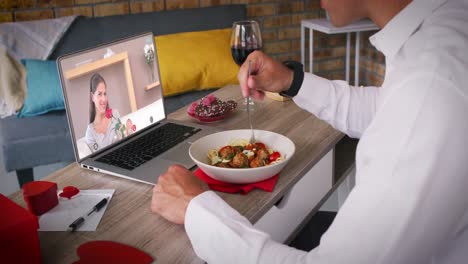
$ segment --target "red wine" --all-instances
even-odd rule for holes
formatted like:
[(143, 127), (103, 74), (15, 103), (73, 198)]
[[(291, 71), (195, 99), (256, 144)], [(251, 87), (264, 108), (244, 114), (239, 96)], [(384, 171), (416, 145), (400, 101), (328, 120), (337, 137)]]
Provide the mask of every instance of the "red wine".
[(241, 48), (231, 47), (231, 50), (232, 56), (236, 64), (241, 65), (244, 63), (247, 58), (249, 54), (256, 50), (260, 50), (257, 48)]

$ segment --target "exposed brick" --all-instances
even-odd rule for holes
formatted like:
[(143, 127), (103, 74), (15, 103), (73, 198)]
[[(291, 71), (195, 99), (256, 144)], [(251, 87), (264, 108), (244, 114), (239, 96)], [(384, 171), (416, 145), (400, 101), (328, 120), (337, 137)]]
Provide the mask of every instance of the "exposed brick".
[(234, 4), (253, 4), (257, 3), (272, 2), (271, 0), (232, 0), (231, 3)]
[(108, 16), (115, 15), (128, 14), (129, 12), (129, 7), (128, 3), (115, 3), (111, 4), (102, 4), (94, 6), (94, 16), (98, 17), (101, 16)]
[(287, 14), (300, 12), (304, 11), (304, 2), (302, 1), (288, 1), (285, 3), (280, 3), (278, 9), (278, 14)]
[(15, 13), (15, 21), (27, 21), (34, 20), (49, 19), (54, 18), (54, 13), (52, 9), (45, 9), (47, 10), (43, 10), (23, 11), (19, 11)]
[(308, 11), (316, 11), (321, 10), (321, 7), (320, 0), (307, 0), (309, 1), (305, 1), (305, 10)]
[(0, 13), (0, 23), (9, 22), (13, 22), (13, 17), (12, 13)]
[(260, 4), (262, 5), (247, 6), (247, 15), (250, 17), (261, 16), (265, 16), (274, 15), (276, 12), (276, 5), (274, 4)]
[(93, 11), (91, 6), (77, 6), (79, 7), (63, 8), (59, 8), (55, 10), (56, 17), (70, 16), (73, 15), (80, 15), (90, 17), (94, 16), (93, 15)]
[(280, 27), (285, 26), (289, 26), (291, 23), (291, 16), (289, 15), (284, 15), (282, 16), (276, 16), (268, 17), (264, 18), (263, 23), (263, 27), (265, 28)]
[(385, 65), (384, 65), (377, 63), (376, 64), (376, 68), (375, 72), (379, 75), (381, 76), (385, 76), (386, 69)]
[(166, 9), (170, 10), (177, 9), (195, 8), (199, 7), (199, 1), (197, 0), (166, 0)]
[(16, 9), (22, 9), (33, 8), (35, 4), (35, 0), (0, 0), (0, 11), (6, 10), (10, 11)]
[(155, 0), (157, 1), (145, 2), (130, 2), (130, 9), (131, 13), (142, 13), (147, 12), (160, 11), (164, 10), (164, 0)]
[(108, 3), (121, 1), (123, 0), (75, 0), (75, 5), (89, 4), (106, 3), (106, 2)]
[(200, 5), (201, 7), (214, 6), (222, 5), (231, 4), (231, 0), (200, 0)]
[(262, 38), (263, 42), (268, 42), (279, 39), (278, 38), (278, 35), (276, 30), (264, 30), (260, 33), (262, 34)]
[(307, 19), (315, 19), (319, 18), (319, 14), (316, 12), (312, 13), (308, 13), (298, 14), (293, 14), (291, 17), (291, 24), (296, 25), (302, 24), (301, 23), (301, 21)]
[[(332, 80), (345, 80), (346, 76), (345, 77), (345, 72), (343, 71), (337, 71), (333, 72), (330, 72), (330, 74), (329, 79)], [(354, 74), (350, 75), (353, 76), (354, 76)], [(354, 82), (355, 81), (351, 82), (354, 83)]]
[(346, 48), (344, 47), (334, 47), (336, 48), (331, 48), (332, 52), (331, 56), (337, 57), (340, 56), (345, 56), (346, 54)]
[[(59, 17), (72, 15), (97, 16), (103, 16), (120, 14), (149, 12), (178, 9), (184, 9), (231, 4), (246, 4), (248, 17), (260, 22), (264, 46), (263, 48), (266, 53), (281, 61), (288, 60), (300, 60), (300, 24), (303, 19), (324, 18), (325, 12), (320, 6), (320, 0), (0, 0), (0, 22), (6, 22), (38, 19), (53, 18), (55, 9), (55, 16)], [(330, 35), (314, 31), (314, 64), (316, 72), (328, 78), (335, 79), (344, 79), (345, 70), (346, 34)], [(376, 32), (362, 32), (361, 37), (361, 63), (360, 79), (362, 84), (369, 85), (381, 84), (385, 71), (385, 57), (370, 44), (368, 38)], [(306, 54), (306, 61), (309, 54), (308, 35), (310, 31), (306, 30), (305, 40)], [(352, 38), (351, 61), (354, 61), (354, 40)], [(351, 80), (355, 75), (351, 73)]]
[(322, 49), (318, 50), (314, 50), (314, 52), (313, 56), (314, 60), (317, 60), (328, 59), (332, 57), (332, 50), (330, 49)]
[(284, 54), (274, 55), (273, 58), (278, 61), (286, 61), (291, 60), (296, 61), (300, 61), (300, 54), (294, 53), (288, 53)]
[(320, 45), (324, 47), (329, 46), (341, 46), (346, 45), (346, 34), (335, 34), (333, 35), (329, 35), (328, 37), (324, 37), (320, 38)]
[(367, 58), (371, 57), (372, 53), (372, 50), (371, 49), (367, 47), (362, 47), (360, 53), (361, 51), (361, 57), (367, 57)]
[(37, 0), (36, 8), (37, 7), (43, 8), (54, 7), (66, 7), (71, 6), (74, 4), (74, 0)]
[(283, 28), (278, 30), (278, 39), (282, 40), (289, 39), (299, 39), (301, 35), (299, 27), (295, 27), (293, 28)]
[(366, 69), (370, 71), (374, 71), (372, 69), (372, 61), (370, 60), (361, 58), (360, 63), (360, 67), (363, 67), (361, 68)]
[(337, 59), (335, 59), (323, 61), (314, 61), (314, 71), (319, 72), (324, 71), (343, 70), (344, 70), (345, 66), (345, 61), (341, 58)]
[(234, 4), (246, 4), (250, 1), (248, 0), (232, 0), (231, 3)]
[(368, 84), (366, 85), (371, 85), (380, 87), (382, 85), (384, 78), (380, 76), (373, 74), (368, 74)]
[(291, 42), (289, 41), (283, 41), (279, 42), (265, 43), (263, 48), (264, 52), (268, 54), (283, 53), (290, 52), (291, 48)]
[(376, 59), (375, 57), (376, 62), (381, 63), (385, 63), (385, 57), (383, 53), (379, 52), (376, 53)]
[[(317, 75), (330, 80), (345, 80), (345, 75), (344, 71), (321, 71), (319, 72), (313, 72)], [(349, 83), (354, 84), (354, 80)]]
[(301, 47), (300, 44), (300, 39), (294, 39), (296, 40), (292, 40), (291, 45), (291, 51), (298, 52), (300, 54)]

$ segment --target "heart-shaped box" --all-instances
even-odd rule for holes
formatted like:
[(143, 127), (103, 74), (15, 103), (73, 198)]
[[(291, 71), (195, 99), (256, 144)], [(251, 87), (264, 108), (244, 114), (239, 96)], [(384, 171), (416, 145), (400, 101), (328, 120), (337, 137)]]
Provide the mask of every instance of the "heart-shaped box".
[(23, 192), (23, 197), (27, 205), (29, 210), (34, 214), (38, 216), (43, 214), (48, 211), (54, 207), (58, 204), (57, 189), (57, 184), (52, 182), (44, 181), (35, 181), (24, 184), (22, 188)]

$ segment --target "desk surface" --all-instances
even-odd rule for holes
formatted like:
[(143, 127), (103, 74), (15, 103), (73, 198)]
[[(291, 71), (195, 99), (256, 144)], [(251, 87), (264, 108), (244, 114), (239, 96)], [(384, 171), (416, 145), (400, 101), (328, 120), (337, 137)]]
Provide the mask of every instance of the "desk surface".
[[(137, 247), (150, 254), (162, 263), (200, 263), (200, 259), (196, 257), (183, 226), (170, 223), (158, 215), (151, 213), (150, 206), (152, 194), (152, 186), (100, 173), (82, 169), (75, 163), (48, 176), (44, 180), (57, 182), (59, 189), (69, 185), (75, 186), (81, 189), (117, 189), (96, 231), (71, 233), (65, 232), (39, 232), (41, 251), (44, 263), (71, 263), (77, 260), (76, 249), (83, 243), (95, 240), (109, 240)], [(273, 131), (289, 137), (296, 144), (296, 153), (281, 173), (274, 191), (270, 193), (256, 190), (246, 195), (219, 193), (222, 198), (252, 222), (256, 222), (281, 196), (309, 170), (329, 151), (333, 148), (343, 135), (324, 122), (297, 107), (292, 101), (280, 102), (266, 98), (261, 102), (257, 102), (257, 109), (253, 114), (254, 128)], [(248, 128), (247, 115), (241, 111), (237, 111), (224, 120), (209, 125), (227, 129)], [(235, 86), (227, 86), (213, 93), (222, 99), (233, 99), (241, 103), (242, 99), (239, 88)], [(192, 122), (196, 122), (188, 116), (185, 108), (171, 114), (168, 118)], [(25, 207), (21, 192), (17, 192), (10, 196), (17, 203)]]
[(341, 27), (337, 27), (333, 26), (329, 20), (325, 19), (309, 19), (301, 21), (302, 26), (325, 33), (331, 34), (366, 31), (379, 30), (378, 26), (370, 20), (366, 19), (357, 21), (349, 25)]

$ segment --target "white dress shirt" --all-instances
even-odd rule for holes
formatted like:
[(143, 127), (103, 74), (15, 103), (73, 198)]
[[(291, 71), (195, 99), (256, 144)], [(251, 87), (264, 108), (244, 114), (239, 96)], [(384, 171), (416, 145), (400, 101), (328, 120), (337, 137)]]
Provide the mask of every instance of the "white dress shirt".
[(356, 185), (340, 209), (333, 223), (323, 236), (318, 247), (307, 253), (275, 242), (266, 234), (255, 229), (249, 221), (229, 206), (213, 192), (206, 192), (193, 199), (189, 204), (185, 220), (185, 227), (197, 255), (209, 263), (324, 263), (342, 264), (407, 263), (413, 264), (426, 263), (468, 264), (468, 23), (468, 0), (415, 0), (390, 21), (381, 31), (371, 37), (371, 43), (386, 56), (386, 77), (381, 87), (353, 87), (342, 81), (330, 81), (311, 74), (306, 74), (301, 90), (294, 100), (297, 105), (329, 123), (337, 129), (351, 136), (360, 138), (356, 156)]

